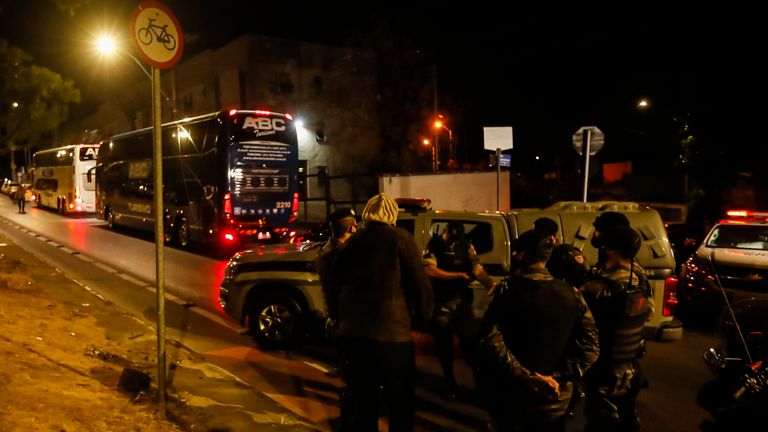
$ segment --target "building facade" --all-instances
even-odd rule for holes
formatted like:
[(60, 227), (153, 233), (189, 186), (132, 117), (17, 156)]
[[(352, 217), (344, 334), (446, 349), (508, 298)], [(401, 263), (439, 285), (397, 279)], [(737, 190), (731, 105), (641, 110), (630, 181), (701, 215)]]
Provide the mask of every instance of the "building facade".
[[(376, 183), (354, 177), (334, 180), (329, 191), (327, 175), (331, 177), (369, 173), (378, 156), (381, 147), (377, 114), (376, 55), (367, 51), (259, 36), (244, 35), (219, 48), (206, 50), (183, 60), (173, 68), (162, 72), (161, 82), (163, 93), (163, 123), (225, 109), (260, 109), (290, 113), (304, 125), (298, 128), (299, 140), (299, 156), (308, 173), (307, 190), (300, 211), (300, 220), (322, 221), (335, 202), (364, 201)], [(84, 131), (99, 130), (102, 137), (151, 126), (150, 100), (141, 100), (149, 96), (147, 79), (141, 82), (124, 84), (137, 88), (121, 100), (105, 100), (92, 115), (69, 122), (62, 134), (62, 142), (72, 142), (84, 137)]]

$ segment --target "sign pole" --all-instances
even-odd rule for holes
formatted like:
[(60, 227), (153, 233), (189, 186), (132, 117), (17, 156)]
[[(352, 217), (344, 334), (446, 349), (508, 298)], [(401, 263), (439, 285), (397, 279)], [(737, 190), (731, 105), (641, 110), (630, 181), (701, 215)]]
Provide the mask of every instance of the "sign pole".
[(160, 405), (160, 411), (164, 417), (166, 410), (166, 359), (164, 281), (164, 260), (163, 197), (162, 164), (162, 139), (161, 116), (162, 112), (161, 99), (160, 69), (152, 67), (153, 126), (154, 158), (154, 188), (155, 222), (156, 268), (157, 318), (157, 355), (158, 377), (158, 401)]
[(588, 189), (589, 161), (591, 148), (590, 150), (592, 135), (592, 129), (587, 128), (582, 131), (582, 147), (583, 169), (584, 176), (583, 187), (583, 202), (587, 203)]
[(501, 149), (496, 147), (496, 151), (497, 185), (497, 206), (496, 210), (500, 212), (501, 189), (500, 185), (501, 177)]

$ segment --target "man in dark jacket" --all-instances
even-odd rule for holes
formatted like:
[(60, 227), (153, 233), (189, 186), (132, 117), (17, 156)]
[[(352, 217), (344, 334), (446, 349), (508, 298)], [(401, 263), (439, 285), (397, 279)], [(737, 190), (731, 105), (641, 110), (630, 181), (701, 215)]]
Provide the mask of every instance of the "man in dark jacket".
[[(339, 288), (338, 311), (339, 322), (338, 333), (342, 347), (342, 377), (355, 398), (349, 411), (351, 431), (377, 431), (379, 391), (383, 391), (383, 398), (389, 409), (389, 431), (413, 431), (415, 405), (414, 398), (414, 351), (411, 334), (412, 328), (428, 323), (432, 313), (433, 303), (432, 291), (419, 250), (412, 235), (403, 229), (394, 227), (398, 213), (398, 204), (386, 194), (378, 194), (369, 200), (362, 214), (364, 225), (340, 250), (331, 273), (331, 283)], [(342, 423), (347, 425), (347, 419), (342, 418)]]
[(597, 331), (590, 311), (577, 289), (561, 280), (553, 278), (546, 268), (546, 263), (553, 247), (553, 238), (534, 229), (521, 234), (518, 244), (521, 252), (521, 268), (510, 278), (509, 285), (496, 295), (484, 317), (481, 345), (484, 363), (483, 374), (483, 390), (487, 391), (489, 412), (500, 431), (563, 431), (573, 388), (573, 381), (579, 379), (597, 358), (599, 352)]
[(591, 278), (581, 289), (598, 326), (601, 355), (586, 376), (586, 396), (587, 432), (621, 432), (638, 431), (640, 427), (636, 412), (635, 405), (641, 384), (639, 360), (644, 353), (644, 323), (653, 312), (653, 299), (650, 285), (640, 267), (632, 263), (641, 245), (640, 235), (627, 225), (602, 232), (600, 244), (604, 251), (604, 261)]

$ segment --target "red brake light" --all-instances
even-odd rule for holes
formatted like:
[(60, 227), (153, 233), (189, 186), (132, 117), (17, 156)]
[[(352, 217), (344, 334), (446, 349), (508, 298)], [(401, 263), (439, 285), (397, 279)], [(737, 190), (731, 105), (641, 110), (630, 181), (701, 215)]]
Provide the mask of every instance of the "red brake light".
[(291, 210), (292, 213), (290, 219), (289, 217), (289, 222), (294, 222), (296, 219), (298, 215), (299, 203), (299, 195), (296, 191), (293, 195)]
[(232, 213), (231, 193), (225, 193), (224, 195), (223, 206), (223, 210), (226, 217), (231, 217)]
[(233, 116), (237, 113), (237, 109), (230, 109), (229, 111), (229, 115), (232, 116)]
[(676, 277), (668, 277), (665, 281), (664, 288), (664, 292), (662, 310), (662, 316), (667, 317), (673, 316), (677, 305), (678, 301), (676, 297), (676, 291), (678, 280)]
[(234, 234), (227, 232), (223, 234), (223, 236), (225, 240), (230, 241), (234, 241), (235, 239), (235, 238)]
[(263, 115), (270, 115), (273, 114), (269, 111), (263, 110), (256, 110), (254, 111), (256, 114)]
[(293, 116), (291, 114), (287, 113), (285, 113), (285, 117), (289, 119), (289, 120), (293, 120)]

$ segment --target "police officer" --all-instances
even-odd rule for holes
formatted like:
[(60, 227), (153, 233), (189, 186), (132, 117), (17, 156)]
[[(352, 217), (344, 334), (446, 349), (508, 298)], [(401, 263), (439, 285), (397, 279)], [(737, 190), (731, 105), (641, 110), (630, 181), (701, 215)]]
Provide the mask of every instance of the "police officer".
[(470, 366), (473, 367), (474, 339), (478, 326), (472, 309), (473, 292), (469, 285), (471, 281), (477, 279), (492, 293), (496, 283), (485, 273), (474, 248), (466, 239), (463, 224), (457, 221), (452, 221), (447, 223), (440, 234), (432, 237), (427, 246), (424, 257), (427, 274), (430, 278), (433, 287), (435, 302), (435, 309), (433, 315), (433, 330), (438, 356), (448, 388), (448, 398), (456, 398), (457, 385), (453, 368), (453, 360), (454, 332), (458, 337), (465, 357)]
[(635, 265), (633, 260), (641, 245), (640, 235), (629, 226), (620, 226), (601, 232), (600, 243), (603, 254), (603, 261), (592, 277), (581, 289), (597, 323), (601, 354), (586, 376), (586, 408), (587, 422), (586, 431), (638, 431), (640, 426), (635, 407), (641, 384), (639, 361), (644, 353), (644, 324), (653, 311), (651, 287), (643, 272)]
[(487, 400), (489, 412), (498, 430), (511, 431), (563, 431), (573, 388), (573, 381), (578, 380), (597, 358), (599, 353), (597, 329), (587, 305), (577, 289), (563, 281), (555, 278), (547, 271), (546, 264), (553, 247), (553, 238), (540, 231), (533, 229), (522, 234), (518, 240), (521, 256), (521, 268), (509, 279), (509, 285), (498, 292), (485, 314), (480, 334), (481, 386)]

